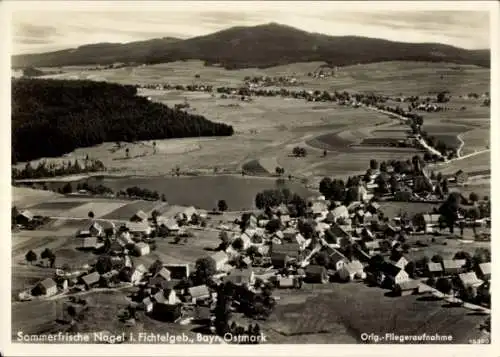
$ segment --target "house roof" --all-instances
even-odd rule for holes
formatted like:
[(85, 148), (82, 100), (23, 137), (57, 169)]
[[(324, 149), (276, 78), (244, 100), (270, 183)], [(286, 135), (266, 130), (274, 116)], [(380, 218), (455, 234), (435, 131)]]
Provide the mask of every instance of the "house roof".
[(143, 242), (139, 242), (135, 244), (135, 248), (137, 249), (141, 249), (141, 250), (145, 248), (149, 248), (149, 245), (147, 243)]
[(333, 234), (333, 235), (337, 237), (350, 238), (350, 234), (343, 229), (340, 225), (336, 224), (335, 224), (330, 227), (331, 234), (332, 232)]
[(214, 253), (211, 257), (216, 263), (219, 262), (223, 262), (228, 260), (229, 259), (228, 255), (224, 252), (222, 251), (221, 251)]
[(397, 276), (402, 270), (401, 268), (393, 264), (386, 262), (386, 263), (382, 265), (382, 271), (387, 275), (393, 277)]
[(364, 267), (361, 263), (361, 262), (357, 260), (353, 260), (344, 266), (345, 269), (350, 273), (355, 273), (362, 272), (364, 269)]
[(100, 277), (99, 273), (98, 272), (94, 272), (82, 277), (83, 282), (87, 285), (93, 284), (99, 281)]
[(151, 305), (153, 303), (150, 297), (147, 297), (143, 299), (142, 302), (145, 305)]
[(153, 298), (156, 302), (160, 303), (164, 303), (166, 300), (166, 299), (165, 295), (164, 290), (159, 290), (155, 295), (154, 293)]
[(195, 207), (191, 206), (189, 206), (184, 209), (182, 213), (187, 216), (190, 217), (194, 214), (196, 214), (197, 211)]
[(144, 274), (145, 273), (148, 271), (146, 267), (142, 264), (139, 264), (139, 265), (135, 267), (135, 270), (140, 272)]
[(203, 297), (210, 296), (210, 292), (207, 286), (205, 285), (202, 285), (198, 286), (190, 287), (188, 290), (189, 295), (193, 298), (199, 298)]
[(95, 229), (101, 231), (103, 230), (103, 228), (101, 224), (100, 224), (96, 221), (94, 221), (89, 228), (89, 230), (91, 229)]
[(439, 263), (429, 262), (428, 264), (427, 262), (427, 267), (428, 271), (433, 272), (439, 272), (443, 271), (443, 267), (442, 267), (441, 263)]
[(330, 211), (334, 218), (335, 219), (342, 217), (348, 217), (349, 213), (347, 207), (343, 205), (339, 206)]
[(380, 242), (376, 240), (377, 241), (373, 241), (365, 242), (365, 245), (367, 249), (372, 250), (379, 249), (380, 247)]
[(148, 223), (146, 222), (127, 222), (125, 225), (127, 229), (131, 232), (146, 232), (150, 230), (150, 227)]
[(331, 253), (329, 253), (329, 258), (331, 263), (335, 264), (340, 261), (345, 260), (343, 261), (347, 261), (347, 259), (341, 252), (334, 248), (329, 248), (331, 249)]
[(292, 257), (296, 257), (299, 253), (300, 249), (300, 245), (296, 242), (291, 242), (293, 243), (276, 244), (272, 244), (272, 245), (271, 249), (273, 253), (281, 253), (286, 254)]
[(47, 278), (43, 280), (38, 284), (40, 285), (46, 289), (48, 289), (52, 288), (56, 286), (56, 282), (52, 279), (51, 278)]
[(97, 238), (95, 237), (86, 237), (82, 239), (82, 247), (85, 248), (95, 248), (97, 244)]
[(486, 262), (484, 263), (480, 263), (479, 265), (479, 269), (482, 274), (486, 275), (491, 274), (491, 264), (490, 262)]
[(23, 210), (19, 212), (19, 215), (23, 216), (28, 219), (31, 220), (35, 217), (34, 216), (32, 212), (28, 210)]
[(477, 286), (483, 283), (483, 281), (479, 279), (478, 278), (475, 272), (466, 272), (468, 273), (463, 273), (458, 275), (460, 280), (464, 286)]
[(179, 230), (180, 227), (179, 226), (177, 222), (174, 218), (168, 218), (163, 216), (159, 216), (157, 220), (158, 224), (165, 227), (170, 230)]

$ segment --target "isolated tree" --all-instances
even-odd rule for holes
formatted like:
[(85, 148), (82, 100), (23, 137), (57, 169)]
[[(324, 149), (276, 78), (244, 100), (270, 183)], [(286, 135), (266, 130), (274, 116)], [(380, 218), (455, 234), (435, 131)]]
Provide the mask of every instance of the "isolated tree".
[(88, 217), (91, 219), (93, 219), (95, 215), (93, 211), (89, 211), (88, 213)]
[(441, 255), (437, 254), (435, 255), (431, 258), (431, 261), (434, 263), (442, 263), (443, 259), (443, 257)]
[(153, 142), (153, 146), (154, 154), (156, 154), (156, 142)]
[(216, 273), (216, 263), (212, 258), (208, 257), (199, 258), (196, 262), (195, 267), (195, 275), (196, 279), (199, 284), (206, 284), (211, 277)]
[(324, 150), (323, 153), (323, 157), (326, 157), (327, 155), (327, 150)]
[(126, 157), (129, 158), (130, 151), (128, 147), (127, 147), (125, 151), (126, 151)]
[(25, 257), (26, 261), (31, 264), (35, 261), (37, 260), (37, 256), (35, 252), (31, 250), (29, 251), (28, 251)]
[(225, 200), (219, 200), (217, 206), (218, 206), (218, 210), (222, 212), (226, 211), (228, 208), (227, 204)]
[(41, 256), (42, 259), (49, 259), (54, 256), (54, 254), (49, 248), (45, 248), (42, 252), (40, 256)]
[(469, 196), (469, 200), (474, 203), (475, 203), (479, 200), (479, 196), (475, 192), (471, 192)]

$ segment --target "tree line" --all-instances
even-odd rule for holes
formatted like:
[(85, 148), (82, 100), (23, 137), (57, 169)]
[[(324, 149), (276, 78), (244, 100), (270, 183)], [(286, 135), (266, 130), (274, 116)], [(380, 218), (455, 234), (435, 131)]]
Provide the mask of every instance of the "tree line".
[(87, 147), (107, 142), (148, 140), (203, 136), (231, 136), (234, 132), (233, 127), (222, 123), (214, 123), (202, 116), (189, 114), (180, 110), (174, 110), (163, 104), (150, 102), (147, 98), (137, 96), (137, 88), (133, 86), (83, 80), (21, 79), (12, 80), (12, 162), (27, 161), (42, 157), (57, 157), (81, 147)]

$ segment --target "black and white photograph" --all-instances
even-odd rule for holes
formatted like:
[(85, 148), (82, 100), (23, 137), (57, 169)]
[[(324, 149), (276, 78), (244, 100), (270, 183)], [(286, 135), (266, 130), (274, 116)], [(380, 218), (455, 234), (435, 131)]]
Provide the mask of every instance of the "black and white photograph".
[(65, 345), (69, 356), (79, 352), (69, 345), (145, 345), (165, 351), (173, 344), (203, 349), (200, 345), (234, 345), (250, 354), (268, 345), (491, 345), (491, 262), (492, 156), (497, 144), (491, 137), (492, 97), (498, 99), (498, 88), (492, 89), (493, 47), (497, 48), (497, 2), (410, 2), (262, 1), (52, 2), (6, 1), (2, 9), (8, 12), (9, 74), (2, 87), (9, 88), (7, 103), (11, 110), (3, 121), (11, 152), (2, 152), (12, 178), (4, 183), (11, 211), (10, 231), (4, 233), (6, 279), (3, 286), (10, 315), (7, 342), (16, 352), (35, 344), (34, 354), (43, 355), (49, 345)]

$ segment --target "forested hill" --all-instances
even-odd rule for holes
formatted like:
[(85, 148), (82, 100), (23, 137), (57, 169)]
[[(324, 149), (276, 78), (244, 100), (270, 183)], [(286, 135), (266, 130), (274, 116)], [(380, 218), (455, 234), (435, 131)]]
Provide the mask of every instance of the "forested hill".
[(469, 50), (436, 43), (415, 43), (397, 42), (380, 39), (354, 36), (331, 36), (303, 31), (295, 28), (274, 23), (249, 27), (234, 27), (207, 35), (183, 40), (175, 39), (159, 39), (121, 44), (100, 44), (53, 52), (12, 56), (12, 64), (17, 67), (33, 66), (38, 67), (54, 67), (72, 65), (104, 65), (116, 62), (137, 63), (161, 63), (193, 59), (201, 60), (210, 65), (217, 64), (229, 69), (256, 67), (262, 68), (299, 62), (323, 61), (336, 66), (340, 66), (387, 61), (414, 61), (447, 62), (462, 64), (471, 64), (486, 67), (490, 66), (490, 50)]
[(137, 96), (137, 89), (133, 86), (127, 86), (102, 82), (21, 78), (12, 80), (12, 162), (27, 161), (42, 157), (53, 157), (62, 155), (80, 147), (87, 147), (105, 142), (128, 141), (205, 136), (229, 136), (233, 134), (233, 127), (225, 124), (211, 122), (204, 117), (172, 109), (162, 104), (149, 102), (147, 98)]

